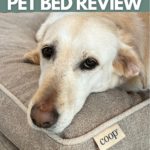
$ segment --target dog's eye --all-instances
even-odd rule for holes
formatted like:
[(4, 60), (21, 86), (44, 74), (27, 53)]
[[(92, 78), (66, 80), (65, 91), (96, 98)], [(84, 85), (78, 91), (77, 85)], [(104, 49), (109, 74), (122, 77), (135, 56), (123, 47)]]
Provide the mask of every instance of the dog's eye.
[(43, 48), (42, 49), (42, 53), (43, 57), (46, 57), (44, 58), (49, 59), (54, 55), (55, 51), (55, 46), (51, 45), (52, 46), (46, 46)]
[(81, 63), (80, 66), (81, 70), (91, 70), (95, 68), (98, 64), (97, 60), (91, 57), (92, 58), (88, 58)]

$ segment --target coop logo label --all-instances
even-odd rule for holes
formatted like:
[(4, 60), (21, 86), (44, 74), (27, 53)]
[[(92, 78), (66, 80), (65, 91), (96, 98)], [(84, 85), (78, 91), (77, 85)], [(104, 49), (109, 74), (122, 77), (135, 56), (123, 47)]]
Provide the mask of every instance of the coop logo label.
[(117, 139), (118, 133), (118, 129), (117, 129), (113, 131), (104, 137), (100, 139), (101, 146), (102, 145), (104, 145), (110, 141), (110, 140)]
[(125, 138), (125, 135), (119, 126), (120, 125), (115, 125), (107, 129), (95, 137), (94, 138), (94, 139), (98, 146), (100, 150), (106, 150), (114, 145), (120, 141), (124, 138)]
[(21, 11), (30, 10), (30, 11), (37, 10), (37, 6), (39, 11), (107, 11), (114, 11), (133, 10), (138, 11), (140, 8), (142, 1), (143, 0), (7, 0), (7, 9), (10, 11), (14, 9), (14, 8)]

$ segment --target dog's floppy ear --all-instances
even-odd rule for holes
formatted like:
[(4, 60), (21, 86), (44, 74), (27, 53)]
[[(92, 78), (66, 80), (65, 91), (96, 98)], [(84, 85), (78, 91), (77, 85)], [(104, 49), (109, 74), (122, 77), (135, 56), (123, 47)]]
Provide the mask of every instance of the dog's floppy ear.
[(127, 78), (131, 78), (139, 75), (142, 70), (142, 64), (136, 53), (134, 52), (132, 48), (127, 46), (128, 47), (121, 48), (118, 52), (117, 56), (114, 61), (113, 63), (113, 67), (115, 72), (116, 73), (120, 76)]
[(36, 50), (31, 50), (31, 51), (26, 53), (24, 56), (23, 60), (25, 61), (23, 62), (30, 63), (38, 65), (40, 64), (40, 54), (38, 53), (40, 53), (38, 49), (34, 49)]

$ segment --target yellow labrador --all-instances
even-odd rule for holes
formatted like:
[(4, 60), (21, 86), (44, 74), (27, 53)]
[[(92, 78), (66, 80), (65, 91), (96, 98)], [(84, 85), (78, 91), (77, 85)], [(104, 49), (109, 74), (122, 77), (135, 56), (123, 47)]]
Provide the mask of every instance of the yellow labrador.
[[(105, 91), (119, 86), (127, 90), (135, 91), (144, 90), (150, 87), (150, 82), (148, 76), (149, 70), (149, 48), (145, 46), (148, 45), (148, 30), (142, 19), (138, 14), (132, 13), (52, 13), (42, 25), (36, 36), (38, 43), (38, 45), (36, 49), (24, 55), (24, 59), (29, 62), (41, 65), (41, 74), (39, 82), (39, 88), (31, 100), (28, 109), (28, 117), (29, 123), (37, 129), (43, 128), (47, 128), (52, 131), (58, 133), (63, 131), (71, 122), (74, 117), (81, 109), (89, 93)], [(143, 14), (142, 17), (148, 18), (149, 14)]]

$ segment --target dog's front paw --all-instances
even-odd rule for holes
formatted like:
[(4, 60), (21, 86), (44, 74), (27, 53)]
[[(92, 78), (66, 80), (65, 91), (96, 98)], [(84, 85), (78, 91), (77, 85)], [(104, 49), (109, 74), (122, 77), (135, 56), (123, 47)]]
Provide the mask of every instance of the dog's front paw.
[(40, 64), (40, 60), (39, 53), (37, 50), (33, 50), (29, 52), (28, 52), (24, 55), (23, 59), (25, 63), (30, 63), (38, 65)]

